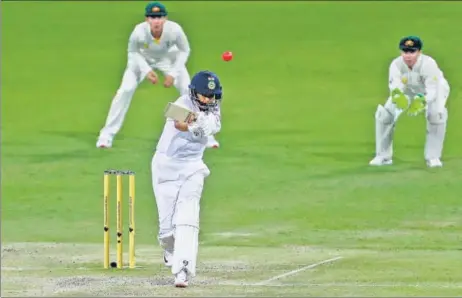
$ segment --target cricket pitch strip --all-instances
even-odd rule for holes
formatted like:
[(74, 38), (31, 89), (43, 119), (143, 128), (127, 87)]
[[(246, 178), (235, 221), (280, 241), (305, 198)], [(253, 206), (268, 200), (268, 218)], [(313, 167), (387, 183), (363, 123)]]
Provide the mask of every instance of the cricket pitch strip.
[[(11, 296), (153, 296), (217, 295), (222, 297), (224, 293), (230, 296), (259, 293), (258, 288), (262, 288), (276, 280), (284, 278), (284, 274), (294, 275), (296, 270), (304, 271), (319, 266), (328, 265), (321, 262), (334, 258), (329, 253), (315, 250), (290, 254), (290, 258), (281, 259), (274, 263), (275, 255), (287, 256), (287, 249), (271, 249), (216, 247), (201, 247), (198, 265), (198, 274), (188, 289), (174, 289), (173, 278), (169, 270), (163, 264), (161, 250), (154, 246), (138, 246), (136, 253), (137, 269), (112, 269), (106, 270), (102, 268), (102, 246), (87, 244), (20, 243), (4, 245), (2, 251), (2, 297)], [(306, 258), (305, 263), (299, 264), (301, 257)], [(115, 258), (115, 254), (111, 254), (111, 259)], [(124, 255), (126, 261), (128, 256)]]
[[(416, 284), (390, 282), (386, 283), (368, 282), (359, 279), (351, 280), (351, 264), (345, 264), (352, 258), (360, 256), (360, 252), (304, 247), (259, 248), (253, 247), (201, 247), (199, 253), (197, 276), (186, 290), (173, 288), (173, 276), (163, 263), (161, 250), (155, 246), (138, 246), (136, 251), (137, 269), (103, 269), (103, 251), (101, 245), (89, 244), (19, 243), (10, 243), (2, 246), (2, 297), (37, 296), (57, 297), (98, 296), (217, 296), (275, 296), (366, 295), (400, 293), (398, 289), (413, 288), (420, 292)], [(419, 285), (424, 292), (432, 288), (440, 289), (445, 286), (450, 290), (461, 290), (462, 284), (441, 283)], [(111, 256), (111, 260), (115, 258), (115, 252)], [(345, 279), (346, 274), (350, 280)]]

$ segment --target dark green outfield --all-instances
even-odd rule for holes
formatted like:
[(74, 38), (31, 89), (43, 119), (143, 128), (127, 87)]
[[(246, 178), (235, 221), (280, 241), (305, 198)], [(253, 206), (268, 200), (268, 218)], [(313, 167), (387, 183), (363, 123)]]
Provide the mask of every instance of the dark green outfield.
[[(423, 275), (417, 281), (452, 283), (450, 276), (462, 276), (461, 234), (462, 230), (462, 91), (461, 28), (462, 2), (369, 2), (361, 3), (335, 2), (166, 2), (171, 18), (183, 26), (191, 42), (192, 51), (188, 66), (191, 73), (204, 69), (214, 70), (224, 84), (223, 129), (217, 137), (221, 144), (220, 150), (206, 151), (205, 158), (213, 173), (207, 181), (202, 203), (201, 236), (205, 246), (250, 246), (255, 248), (285, 245), (315, 246), (332, 250), (381, 251), (399, 268), (414, 268)], [(95, 149), (96, 137), (106, 117), (110, 102), (119, 84), (126, 60), (126, 42), (135, 24), (142, 21), (145, 2), (91, 2), (2, 2), (2, 78), (1, 87), (2, 115), (2, 241), (6, 243), (25, 242), (58, 242), (102, 244), (102, 173), (107, 167), (136, 170), (136, 219), (138, 244), (156, 244), (157, 218), (150, 178), (150, 164), (153, 150), (163, 125), (162, 111), (167, 102), (176, 99), (177, 91), (144, 82), (136, 92), (124, 126), (110, 150)], [(394, 166), (372, 169), (367, 165), (374, 153), (374, 111), (387, 97), (387, 72), (390, 61), (399, 54), (397, 44), (401, 36), (419, 34), (424, 42), (424, 51), (438, 61), (451, 85), (448, 132), (443, 157), (444, 169), (428, 170), (423, 160), (425, 117), (402, 117), (397, 126)], [(381, 266), (359, 260), (341, 263), (351, 270), (361, 269), (364, 275), (379, 274)], [(415, 292), (407, 289), (377, 294), (425, 295), (438, 292)], [(221, 60), (221, 52), (233, 50), (235, 59), (227, 64)], [(434, 270), (421, 270), (422, 262), (435, 257)], [(355, 295), (355, 289), (341, 290), (330, 295)], [(330, 283), (336, 280), (335, 266), (330, 269)], [(448, 295), (460, 293), (456, 286)]]

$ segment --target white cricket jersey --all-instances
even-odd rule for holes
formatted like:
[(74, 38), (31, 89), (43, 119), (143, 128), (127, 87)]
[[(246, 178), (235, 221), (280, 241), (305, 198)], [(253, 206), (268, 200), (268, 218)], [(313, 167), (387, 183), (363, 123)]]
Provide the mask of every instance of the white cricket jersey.
[(438, 88), (449, 88), (449, 85), (438, 65), (434, 59), (427, 55), (421, 54), (413, 68), (411, 69), (406, 65), (402, 57), (400, 56), (394, 59), (390, 65), (389, 70), (389, 86), (390, 90), (397, 88), (401, 89), (405, 94), (412, 98), (419, 93), (426, 95), (426, 100), (430, 102), (436, 100), (437, 92)]
[[(207, 144), (207, 137), (200, 138), (194, 137), (192, 133), (188, 131), (184, 132), (176, 129), (173, 120), (167, 119), (163, 131), (156, 148), (156, 154), (162, 154), (169, 158), (181, 161), (194, 161), (201, 160)], [(195, 105), (188, 95), (183, 95), (177, 99), (175, 103), (183, 106), (195, 112), (199, 112), (199, 108)], [(221, 116), (220, 107), (218, 106), (216, 110), (210, 115), (216, 122), (217, 127), (221, 127)]]
[(150, 25), (146, 22), (143, 22), (136, 25), (130, 36), (128, 44), (128, 55), (129, 61), (138, 66), (142, 74), (145, 75), (151, 70), (151, 66), (163, 60), (168, 56), (175, 54), (175, 62), (172, 68), (174, 72), (178, 72), (181, 67), (184, 67), (188, 59), (191, 50), (188, 39), (181, 26), (177, 23), (172, 21), (166, 20), (163, 27), (163, 31), (159, 40), (155, 40), (151, 33)]

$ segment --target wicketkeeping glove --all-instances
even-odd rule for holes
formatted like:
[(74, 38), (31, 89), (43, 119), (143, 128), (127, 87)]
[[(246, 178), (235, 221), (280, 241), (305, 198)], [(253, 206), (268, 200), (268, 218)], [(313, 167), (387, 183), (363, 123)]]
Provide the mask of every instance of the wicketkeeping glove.
[(398, 88), (395, 88), (391, 93), (392, 102), (396, 105), (396, 107), (402, 110), (404, 110), (408, 108), (409, 104), (409, 100), (407, 96)]
[(423, 111), (425, 110), (426, 102), (425, 98), (423, 94), (417, 94), (414, 98), (410, 105), (408, 110), (407, 113), (410, 116), (415, 116), (419, 114)]

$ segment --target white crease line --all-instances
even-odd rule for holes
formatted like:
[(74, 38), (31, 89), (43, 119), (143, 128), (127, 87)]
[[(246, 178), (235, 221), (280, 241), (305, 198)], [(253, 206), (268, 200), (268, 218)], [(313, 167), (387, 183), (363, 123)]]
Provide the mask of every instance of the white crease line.
[(44, 267), (11, 267), (5, 266), (7, 267), (1, 267), (1, 271), (30, 271), (41, 270), (45, 270), (48, 268)]
[(252, 284), (255, 285), (266, 285), (266, 284), (271, 282), (288, 276), (293, 275), (306, 270), (311, 269), (312, 269), (323, 264), (324, 264), (336, 261), (343, 258), (344, 257), (339, 256), (334, 258), (329, 259), (313, 264), (294, 270), (291, 271), (280, 275), (275, 276), (269, 279), (256, 283)]

